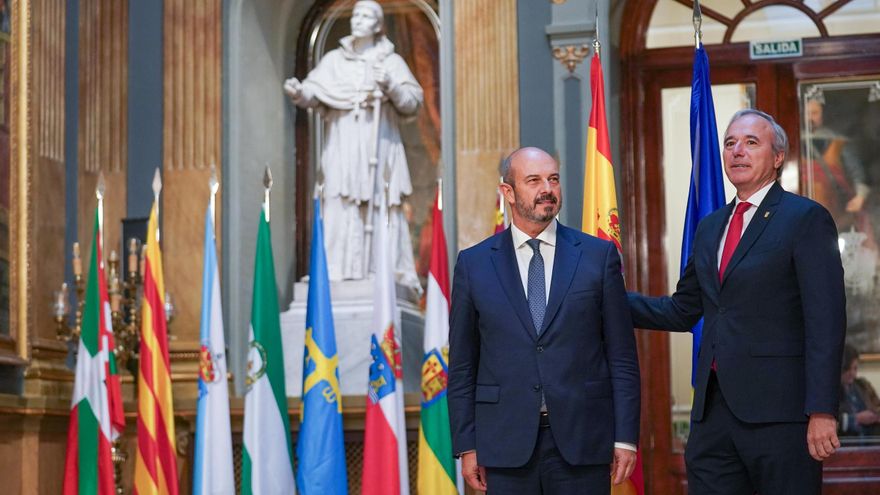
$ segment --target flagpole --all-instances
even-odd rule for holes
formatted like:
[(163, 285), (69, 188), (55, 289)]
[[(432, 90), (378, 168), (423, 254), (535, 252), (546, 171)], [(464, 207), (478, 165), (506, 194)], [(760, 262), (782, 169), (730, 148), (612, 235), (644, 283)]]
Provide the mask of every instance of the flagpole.
[(160, 205), (159, 201), (162, 187), (161, 175), (158, 166), (155, 171), (153, 180), (152, 184), (152, 188), (154, 193), (154, 200), (156, 208), (156, 241), (159, 242), (160, 240), (159, 215), (160, 211), (159, 210)]
[(264, 202), (263, 206), (267, 223), (271, 222), (270, 221), (270, 193), (273, 183), (271, 171), (268, 163), (265, 168), (263, 183), (264, 185)]
[(99, 172), (98, 182), (96, 188), (96, 193), (98, 213), (98, 228), (101, 233), (100, 238), (100, 244), (102, 259), (98, 261), (103, 265), (104, 247), (104, 234), (103, 236), (104, 224), (103, 199), (105, 195), (105, 183), (103, 171)]
[(695, 45), (695, 49), (700, 49), (702, 35), (701, 28), (702, 19), (700, 5), (699, 0), (695, 0), (693, 8), (693, 22), (695, 33), (694, 32)]
[(216, 235), (216, 226), (217, 222), (216, 215), (216, 195), (219, 189), (219, 182), (217, 177), (215, 165), (213, 163), (210, 168), (211, 174), (210, 173), (209, 183), (210, 197), (209, 202), (210, 214), (213, 224), (215, 237)]

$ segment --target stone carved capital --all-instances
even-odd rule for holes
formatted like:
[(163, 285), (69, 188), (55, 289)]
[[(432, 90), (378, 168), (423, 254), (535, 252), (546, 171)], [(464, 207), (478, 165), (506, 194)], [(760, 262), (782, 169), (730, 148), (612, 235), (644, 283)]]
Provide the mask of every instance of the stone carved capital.
[(567, 68), (570, 73), (573, 73), (576, 67), (586, 56), (590, 54), (590, 48), (585, 44), (578, 46), (574, 45), (558, 46), (553, 48), (553, 55), (555, 59), (559, 61)]

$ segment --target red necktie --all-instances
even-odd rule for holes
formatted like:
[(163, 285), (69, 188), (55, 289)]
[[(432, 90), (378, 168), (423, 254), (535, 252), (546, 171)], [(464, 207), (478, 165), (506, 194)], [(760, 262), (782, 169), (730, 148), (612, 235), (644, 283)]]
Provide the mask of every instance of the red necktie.
[(745, 212), (752, 205), (747, 202), (740, 202), (736, 207), (730, 222), (726, 238), (724, 244), (719, 269), (719, 280), (723, 280), (723, 275), (728, 264), (741, 238), (743, 227), (743, 216)]

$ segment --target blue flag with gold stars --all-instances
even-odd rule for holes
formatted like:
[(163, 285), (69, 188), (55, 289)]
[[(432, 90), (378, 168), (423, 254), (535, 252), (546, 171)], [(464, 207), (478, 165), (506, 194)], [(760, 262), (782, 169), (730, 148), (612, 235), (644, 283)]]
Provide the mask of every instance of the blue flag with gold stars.
[(342, 411), (338, 369), (338, 361), (323, 232), (323, 225), (320, 214), (320, 201), (316, 198), (314, 202), (314, 213), (307, 307), (303, 372), (302, 421), (297, 444), (298, 469), (296, 475), (296, 484), (299, 494), (347, 494), (347, 482), (342, 423)]

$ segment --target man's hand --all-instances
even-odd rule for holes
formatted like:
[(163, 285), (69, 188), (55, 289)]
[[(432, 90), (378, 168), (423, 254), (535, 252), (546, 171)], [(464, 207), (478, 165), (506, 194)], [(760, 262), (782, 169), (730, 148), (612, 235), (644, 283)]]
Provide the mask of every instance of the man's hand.
[(469, 486), (476, 490), (483, 491), (487, 491), (486, 476), (486, 472), (484, 467), (478, 465), (476, 451), (472, 451), (461, 454), (462, 468), (462, 475)]
[(618, 485), (628, 479), (632, 474), (634, 470), (636, 462), (636, 452), (622, 448), (614, 448), (614, 460), (611, 467), (612, 482), (614, 485)]
[(840, 445), (840, 443), (836, 432), (837, 428), (837, 421), (832, 415), (828, 414), (817, 413), (810, 415), (807, 432), (807, 442), (809, 451), (811, 456), (818, 461), (822, 461), (832, 455)]

